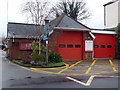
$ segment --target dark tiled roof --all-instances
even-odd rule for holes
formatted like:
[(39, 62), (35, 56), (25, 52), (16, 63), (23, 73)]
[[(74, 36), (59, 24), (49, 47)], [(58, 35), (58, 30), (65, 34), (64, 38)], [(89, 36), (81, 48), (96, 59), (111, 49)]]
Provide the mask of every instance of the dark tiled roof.
[(65, 15), (67, 14), (64, 14), (60, 15), (60, 16), (49, 23), (50, 30), (52, 30), (56, 27), (67, 28), (71, 28), (69, 29), (73, 28), (76, 29), (74, 28), (78, 29), (78, 28), (82, 30), (89, 30), (89, 28), (81, 23), (75, 20), (69, 16)]
[[(15, 38), (37, 38), (39, 35), (36, 29), (36, 25), (34, 24), (17, 23), (9, 22), (8, 25), (7, 30), (8, 28), (8, 38), (13, 38), (11, 37), (15, 36)], [(53, 29), (54, 30), (55, 27), (62, 28), (64, 28), (76, 30), (76, 29), (82, 30), (84, 31), (89, 30), (91, 29), (81, 23), (75, 20), (69, 16), (65, 15), (67, 14), (63, 14), (61, 15), (55, 19), (51, 21), (48, 25), (49, 25), (49, 29), (48, 29), (50, 33)], [(44, 26), (42, 26), (42, 34), (43, 32)]]
[[(8, 34), (8, 38), (12, 38), (13, 36), (13, 34), (15, 34), (15, 38), (31, 38), (36, 37), (36, 39), (39, 35), (36, 29), (36, 25), (35, 24), (31, 24), (17, 23), (9, 22), (7, 26)], [(43, 25), (42, 28), (43, 30)], [(38, 27), (40, 27), (39, 25)]]

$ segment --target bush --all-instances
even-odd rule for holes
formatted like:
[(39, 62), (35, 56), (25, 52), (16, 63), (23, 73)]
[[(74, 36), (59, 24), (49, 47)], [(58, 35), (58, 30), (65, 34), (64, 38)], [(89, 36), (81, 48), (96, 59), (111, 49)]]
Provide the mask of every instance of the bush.
[(31, 55), (32, 61), (31, 63), (34, 64), (39, 64), (40, 65), (45, 64), (46, 57), (44, 57), (46, 56), (41, 53), (40, 55), (39, 52), (40, 49), (40, 53), (41, 51), (44, 52), (46, 51), (45, 46), (41, 44), (41, 47), (39, 48), (39, 42), (35, 41), (34, 41), (31, 46), (31, 48), (33, 51)]
[(60, 54), (54, 53), (49, 53), (48, 57), (48, 61), (54, 63), (62, 62), (62, 58)]
[(120, 23), (119, 23), (116, 29), (116, 34), (117, 32), (115, 43), (115, 58), (120, 59)]
[(34, 63), (38, 63), (41, 64), (38, 62), (45, 62), (46, 58), (46, 56), (41, 54), (40, 55), (38, 54), (32, 54), (31, 57), (34, 62)]

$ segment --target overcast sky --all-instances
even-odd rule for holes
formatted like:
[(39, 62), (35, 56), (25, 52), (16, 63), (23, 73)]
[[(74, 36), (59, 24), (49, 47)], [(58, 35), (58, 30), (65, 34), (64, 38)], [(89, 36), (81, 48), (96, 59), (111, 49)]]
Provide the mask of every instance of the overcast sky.
[[(25, 16), (23, 16), (20, 10), (21, 6), (22, 3), (26, 1), (24, 0), (8, 0), (8, 20), (7, 17), (7, 0), (0, 0), (0, 36), (5, 35), (6, 35), (7, 29), (7, 22), (17, 22), (22, 23), (26, 22)], [(87, 4), (86, 6), (88, 7), (92, 14), (91, 18), (87, 21), (85, 23), (88, 27), (93, 28), (99, 29), (99, 28), (103, 29), (104, 27), (104, 9), (103, 5), (109, 2), (110, 1), (112, 0), (85, 0)]]

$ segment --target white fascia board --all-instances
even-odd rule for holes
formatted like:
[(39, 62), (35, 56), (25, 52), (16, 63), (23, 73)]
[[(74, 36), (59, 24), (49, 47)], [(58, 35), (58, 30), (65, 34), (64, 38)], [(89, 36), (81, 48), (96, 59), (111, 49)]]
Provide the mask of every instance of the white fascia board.
[(52, 29), (49, 33), (49, 36), (55, 31), (53, 30)]
[(60, 27), (54, 27), (54, 29), (58, 29), (65, 30), (70, 30), (83, 31), (91, 31), (88, 29), (84, 29), (76, 28), (72, 28)]
[(93, 35), (90, 31), (89, 34), (93, 37), (91, 38), (95, 39), (94, 33)]
[(105, 31), (95, 30), (91, 30), (92, 33), (105, 34), (116, 34), (116, 32), (114, 31)]

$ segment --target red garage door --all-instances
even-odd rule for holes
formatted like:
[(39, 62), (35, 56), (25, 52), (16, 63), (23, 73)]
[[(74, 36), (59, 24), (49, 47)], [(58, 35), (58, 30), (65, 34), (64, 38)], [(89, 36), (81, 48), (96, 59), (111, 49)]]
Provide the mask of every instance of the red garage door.
[(115, 54), (115, 37), (112, 35), (107, 35), (103, 34), (105, 35), (101, 34), (94, 34), (96, 38), (95, 37), (94, 44), (94, 57), (97, 58), (114, 58)]
[(77, 60), (82, 59), (82, 32), (67, 31), (63, 31), (63, 33), (58, 37), (57, 44), (57, 53), (61, 54), (63, 60)]

